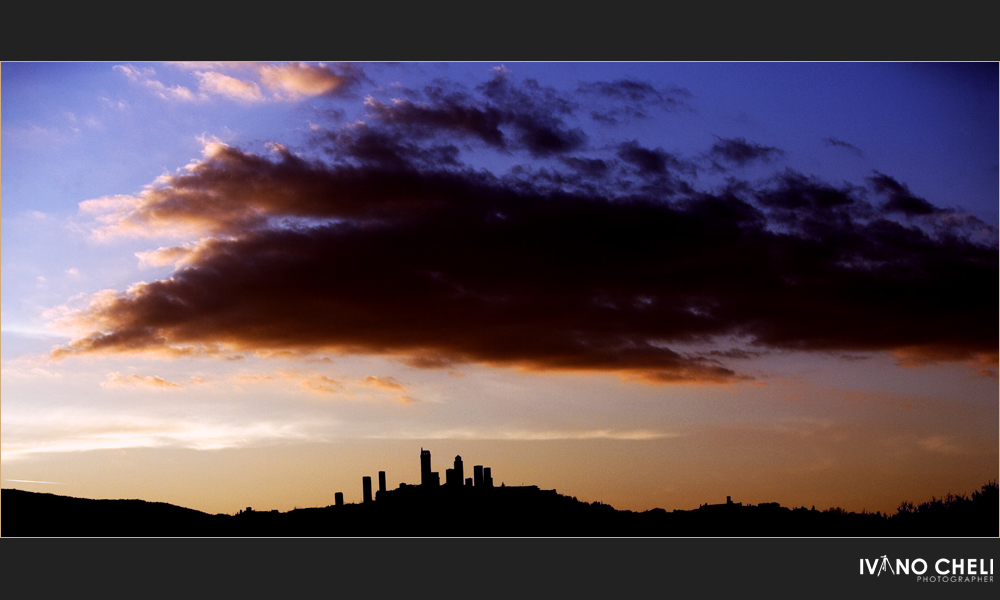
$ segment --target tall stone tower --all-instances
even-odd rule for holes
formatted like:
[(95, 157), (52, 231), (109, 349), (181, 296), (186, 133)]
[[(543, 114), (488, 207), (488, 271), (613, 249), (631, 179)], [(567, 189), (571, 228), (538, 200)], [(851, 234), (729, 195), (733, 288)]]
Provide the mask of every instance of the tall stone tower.
[(420, 457), (421, 461), (421, 486), (432, 486), (431, 463), (431, 454), (429, 450), (421, 449), (421, 453)]

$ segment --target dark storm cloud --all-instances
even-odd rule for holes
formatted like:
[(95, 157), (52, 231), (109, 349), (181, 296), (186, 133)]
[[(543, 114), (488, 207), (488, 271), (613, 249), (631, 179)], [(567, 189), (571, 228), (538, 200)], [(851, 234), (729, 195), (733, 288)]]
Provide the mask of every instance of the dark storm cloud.
[(838, 187), (813, 177), (807, 177), (795, 171), (787, 169), (772, 178), (768, 185), (756, 188), (744, 187), (738, 191), (752, 195), (758, 205), (765, 210), (772, 225), (789, 228), (798, 235), (818, 240), (842, 234), (846, 231), (850, 231), (854, 224), (877, 217), (874, 207), (863, 199), (864, 190), (846, 183)]
[(598, 179), (603, 178), (609, 174), (611, 167), (608, 161), (601, 159), (591, 159), (575, 157), (560, 157), (561, 161), (582, 177), (593, 178)]
[(937, 237), (974, 240), (978, 243), (995, 244), (997, 239), (997, 230), (973, 215), (961, 212), (957, 209), (948, 209), (936, 206), (927, 200), (912, 194), (906, 185), (889, 176), (876, 171), (868, 180), (875, 193), (886, 200), (880, 209), (887, 214), (901, 216), (907, 221)]
[(382, 124), (396, 128), (409, 136), (454, 135), (477, 138), (489, 146), (501, 149), (512, 148), (526, 150), (534, 157), (552, 156), (580, 149), (586, 144), (587, 136), (580, 128), (569, 128), (564, 119), (576, 110), (577, 104), (564, 94), (530, 79), (520, 83), (512, 82), (506, 69), (497, 68), (491, 79), (477, 88), (478, 97), (456, 84), (440, 80), (424, 89), (424, 100), (402, 99), (387, 103), (369, 99), (368, 106), (370, 114)]
[(507, 142), (499, 126), (508, 120), (499, 108), (491, 106), (478, 106), (472, 103), (470, 98), (464, 94), (452, 94), (444, 97), (436, 96), (431, 103), (419, 104), (409, 100), (398, 100), (390, 105), (373, 100), (368, 103), (369, 112), (383, 123), (393, 124), (406, 129), (408, 134), (426, 136), (442, 133), (449, 133), (476, 137), (488, 145), (498, 148), (506, 147)]
[(908, 216), (923, 216), (939, 214), (947, 211), (936, 207), (926, 200), (912, 195), (907, 186), (886, 175), (877, 172), (869, 179), (875, 191), (886, 196), (888, 200), (884, 207), (887, 212), (898, 213)]
[[(378, 106), (375, 123), (345, 125), (324, 138), (331, 161), (307, 161), (276, 145), (272, 158), (220, 146), (184, 173), (146, 190), (115, 222), (125, 230), (154, 230), (182, 226), (212, 236), (191, 249), (170, 278), (137, 285), (123, 293), (96, 297), (90, 307), (66, 318), (89, 331), (55, 353), (282, 349), (391, 355), (421, 368), (444, 368), (468, 361), (533, 369), (606, 371), (657, 381), (733, 381), (744, 377), (726, 363), (777, 349), (836, 352), (891, 351), (908, 360), (971, 360), (996, 355), (997, 242), (978, 243), (950, 228), (947, 235), (899, 221), (895, 198), (909, 195), (904, 185), (879, 173), (871, 181), (873, 191), (890, 199), (882, 206), (867, 201), (865, 188), (836, 186), (790, 171), (758, 184), (732, 182), (724, 191), (696, 192), (683, 175), (692, 173), (684, 158), (631, 141), (612, 147), (615, 156), (592, 158), (571, 154), (570, 145), (548, 144), (555, 168), (518, 167), (501, 177), (463, 165), (456, 140), (474, 138), (491, 148), (491, 127), (463, 109), (497, 110), (519, 141), (525, 122), (546, 123), (560, 132), (573, 131), (561, 120), (577, 108), (555, 92), (530, 81), (517, 85), (502, 71), (480, 89), (490, 103), (476, 105), (471, 96), (429, 94), (427, 106)], [(537, 157), (541, 146), (518, 141), (504, 149)]]
[(365, 165), (381, 166), (388, 169), (403, 170), (414, 167), (441, 166), (446, 165), (459, 166), (459, 149), (453, 144), (420, 145), (412, 142), (394, 132), (369, 128), (365, 125), (358, 125), (349, 129), (331, 133), (327, 136), (332, 143), (329, 149), (331, 155)]
[(568, 129), (563, 119), (577, 108), (576, 103), (552, 88), (540, 85), (536, 80), (529, 79), (520, 85), (515, 84), (504, 69), (498, 69), (491, 80), (480, 86), (479, 90), (492, 102), (504, 109), (510, 122), (515, 126), (519, 143), (536, 157), (565, 153), (582, 148), (588, 138), (580, 128)]
[(357, 88), (366, 83), (370, 83), (371, 81), (360, 66), (352, 63), (341, 63), (331, 68), (332, 72), (341, 78), (342, 83), (336, 92), (343, 95), (356, 92)]
[[(752, 162), (762, 162), (767, 163), (784, 154), (784, 151), (774, 147), (764, 146), (754, 142), (749, 142), (743, 138), (726, 139), (718, 137), (718, 142), (714, 144), (709, 152), (710, 157), (716, 161), (721, 161), (743, 167)], [(722, 167), (716, 162), (718, 169)]]
[(666, 175), (669, 171), (690, 170), (690, 166), (681, 160), (675, 155), (665, 151), (661, 148), (651, 149), (642, 147), (636, 140), (619, 144), (616, 154), (619, 158), (635, 167), (641, 176), (653, 176)]

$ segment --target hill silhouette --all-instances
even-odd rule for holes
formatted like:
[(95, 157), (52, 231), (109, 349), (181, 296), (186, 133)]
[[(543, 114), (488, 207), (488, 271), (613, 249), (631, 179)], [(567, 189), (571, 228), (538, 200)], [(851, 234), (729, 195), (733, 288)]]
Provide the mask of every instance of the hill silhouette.
[(745, 506), (738, 503), (706, 505), (690, 511), (657, 509), (641, 512), (619, 510), (599, 502), (589, 503), (533, 486), (484, 488), (405, 486), (381, 493), (371, 502), (292, 510), (287, 512), (245, 510), (233, 515), (205, 513), (164, 503), (135, 500), (93, 500), (11, 489), (2, 489), (7, 536), (27, 537), (525, 537), (996, 537), (998, 530), (997, 482), (991, 482), (969, 497), (951, 495), (915, 506), (904, 501), (896, 514), (854, 513), (835, 508), (827, 510), (782, 507), (775, 503)]
[(379, 472), (377, 493), (373, 497), (371, 476), (363, 476), (363, 503), (343, 504), (343, 493), (335, 493), (335, 504), (327, 507), (263, 512), (249, 508), (234, 515), (213, 515), (172, 505), (134, 500), (90, 500), (10, 489), (2, 490), (2, 500), (7, 508), (7, 535), (45, 537), (218, 537), (222, 536), (343, 537), (774, 537), (995, 536), (998, 530), (998, 495), (996, 482), (991, 482), (970, 497), (951, 495), (915, 506), (904, 501), (894, 516), (877, 513), (851, 513), (835, 507), (825, 511), (801, 508), (791, 509), (772, 503), (745, 506), (728, 498), (724, 504), (705, 504), (691, 511), (654, 509), (642, 512), (619, 510), (600, 502), (588, 503), (534, 486), (494, 486), (491, 468), (476, 464), (466, 479), (463, 458), (457, 455), (441, 486), (439, 473), (432, 470), (430, 450), (420, 449), (420, 485), (401, 484), (395, 491), (386, 488), (385, 472)]

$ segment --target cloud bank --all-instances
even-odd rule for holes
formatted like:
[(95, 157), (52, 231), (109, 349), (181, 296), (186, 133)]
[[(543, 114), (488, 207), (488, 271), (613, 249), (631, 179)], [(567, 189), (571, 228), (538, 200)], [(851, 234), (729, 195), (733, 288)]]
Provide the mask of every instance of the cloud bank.
[[(497, 69), (475, 90), (440, 80), (393, 101), (366, 100), (366, 120), (320, 130), (304, 155), (275, 142), (269, 156), (210, 142), (203, 158), (135, 194), (83, 202), (100, 236), (175, 236), (184, 243), (142, 255), (150, 264), (177, 264), (171, 277), (95, 296), (88, 307), (63, 315), (62, 324), (83, 332), (54, 354), (154, 352), (166, 355), (271, 350), (388, 355), (425, 369), (472, 362), (539, 370), (603, 371), (655, 382), (740, 381), (739, 360), (775, 349), (835, 352), (895, 352), (911, 361), (965, 360), (996, 363), (997, 230), (959, 211), (935, 206), (886, 174), (876, 173), (863, 185), (833, 184), (780, 167), (782, 150), (742, 139), (720, 139), (705, 150), (712, 172), (756, 162), (778, 166), (773, 176), (756, 182), (730, 177), (721, 189), (698, 189), (699, 161), (629, 140), (596, 148), (578, 118), (598, 114), (641, 119), (640, 107), (672, 110), (690, 95), (631, 80), (582, 84), (573, 96)], [(289, 93), (318, 93), (324, 79), (298, 65), (263, 78)], [(504, 174), (473, 165), (490, 154), (520, 161)]]

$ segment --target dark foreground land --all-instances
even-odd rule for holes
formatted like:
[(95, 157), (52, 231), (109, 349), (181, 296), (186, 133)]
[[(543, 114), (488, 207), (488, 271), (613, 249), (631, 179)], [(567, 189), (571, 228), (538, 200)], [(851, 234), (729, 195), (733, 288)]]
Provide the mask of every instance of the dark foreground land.
[(969, 496), (952, 496), (915, 506), (905, 501), (895, 514), (851, 513), (841, 510), (789, 509), (773, 503), (747, 507), (737, 503), (703, 506), (695, 510), (667, 512), (661, 508), (643, 512), (621, 511), (597, 502), (591, 504), (532, 486), (477, 489), (440, 487), (432, 489), (411, 486), (378, 494), (374, 502), (279, 512), (243, 511), (235, 515), (213, 515), (168, 504), (133, 500), (92, 500), (10, 489), (2, 489), (4, 535), (18, 537), (529, 537), (994, 537), (998, 535), (998, 485), (994, 482)]

